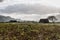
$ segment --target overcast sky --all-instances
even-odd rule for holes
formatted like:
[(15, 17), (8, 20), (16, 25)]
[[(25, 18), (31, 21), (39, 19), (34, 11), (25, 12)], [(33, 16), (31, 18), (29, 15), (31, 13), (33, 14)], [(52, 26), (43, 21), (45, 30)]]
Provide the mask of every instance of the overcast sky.
[(45, 18), (51, 15), (52, 15), (56, 16), (60, 14), (59, 11), (60, 13), (60, 0), (2, 0), (4, 1), (0, 3), (0, 15), (9, 16), (11, 17), (20, 19), (25, 20), (33, 20), (37, 21), (41, 18)]

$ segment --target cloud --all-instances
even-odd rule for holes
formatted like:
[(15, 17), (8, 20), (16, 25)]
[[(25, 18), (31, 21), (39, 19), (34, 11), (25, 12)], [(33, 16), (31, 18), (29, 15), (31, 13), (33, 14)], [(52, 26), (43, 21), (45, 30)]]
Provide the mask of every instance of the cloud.
[(51, 15), (59, 15), (59, 11), (60, 9), (53, 7), (43, 5), (39, 4), (33, 4), (35, 5), (31, 4), (27, 5), (29, 4), (14, 4), (16, 5), (12, 5), (5, 7), (7, 8), (1, 9), (0, 10), (0, 15), (2, 13), (4, 15), (9, 16), (13, 18), (18, 18), (24, 20), (33, 20), (37, 21), (41, 18), (45, 18)]
[[(0, 5), (0, 15), (9, 16), (13, 18), (19, 18), (23, 20), (35, 20), (36, 21), (40, 19), (41, 18), (45, 18), (52, 15), (57, 16), (55, 15), (60, 15), (60, 14), (59, 11), (60, 13), (60, 8), (56, 8), (54, 7), (59, 5), (60, 4), (57, 4), (60, 3), (55, 0), (54, 1), (50, 0), (2, 0), (5, 2), (3, 2), (0, 0), (2, 3)], [(59, 18), (60, 16), (56, 17)], [(57, 2), (57, 3), (56, 3), (56, 2)]]
[(0, 0), (1, 3), (3, 0)]
[(45, 14), (52, 13), (56, 13), (60, 11), (56, 8), (46, 6), (38, 4), (33, 5), (21, 4), (16, 4), (14, 5), (8, 6), (4, 9), (0, 9), (0, 12), (3, 13), (16, 13), (23, 14), (21, 13), (26, 14)]

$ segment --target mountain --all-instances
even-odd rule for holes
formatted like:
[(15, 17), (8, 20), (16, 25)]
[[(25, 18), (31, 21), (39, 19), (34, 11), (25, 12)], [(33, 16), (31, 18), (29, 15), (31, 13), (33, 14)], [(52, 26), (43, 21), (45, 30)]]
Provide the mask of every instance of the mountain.
[(8, 22), (9, 20), (13, 20), (15, 19), (8, 16), (4, 16), (0, 15), (0, 22)]

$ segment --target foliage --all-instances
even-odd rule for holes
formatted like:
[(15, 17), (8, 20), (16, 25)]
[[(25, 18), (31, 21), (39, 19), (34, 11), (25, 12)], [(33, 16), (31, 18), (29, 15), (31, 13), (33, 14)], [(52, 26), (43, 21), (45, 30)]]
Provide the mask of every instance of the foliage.
[(48, 19), (52, 21), (54, 24), (55, 20), (56, 20), (58, 19), (54, 16), (49, 16)]
[(59, 40), (60, 38), (60, 25), (53, 25), (51, 24), (52, 25), (48, 24), (35, 23), (0, 23), (0, 40)]

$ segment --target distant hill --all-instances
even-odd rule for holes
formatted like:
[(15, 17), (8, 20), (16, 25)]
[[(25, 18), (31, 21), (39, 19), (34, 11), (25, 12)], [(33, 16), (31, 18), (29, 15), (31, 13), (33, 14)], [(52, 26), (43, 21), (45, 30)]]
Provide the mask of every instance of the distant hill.
[(15, 19), (8, 16), (4, 16), (0, 15), (0, 22), (8, 22), (9, 20), (13, 20)]

